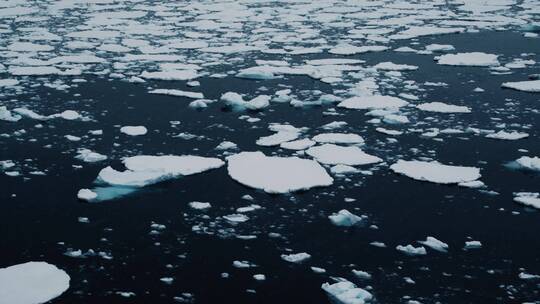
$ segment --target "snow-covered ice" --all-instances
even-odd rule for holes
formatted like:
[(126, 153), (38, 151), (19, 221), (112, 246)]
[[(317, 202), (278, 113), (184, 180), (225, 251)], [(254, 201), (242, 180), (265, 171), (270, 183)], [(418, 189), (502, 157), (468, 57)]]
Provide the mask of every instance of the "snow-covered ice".
[(425, 181), (443, 184), (453, 184), (472, 181), (479, 179), (481, 176), (479, 168), (473, 167), (457, 166), (445, 165), (435, 161), (428, 162), (424, 161), (411, 161), (399, 160), (389, 167), (396, 173), (404, 175), (416, 180)]

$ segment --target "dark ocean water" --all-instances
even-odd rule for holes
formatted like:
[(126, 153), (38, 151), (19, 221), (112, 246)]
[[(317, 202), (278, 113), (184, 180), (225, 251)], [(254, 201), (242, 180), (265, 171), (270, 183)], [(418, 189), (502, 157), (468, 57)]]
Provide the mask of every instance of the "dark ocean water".
[[(328, 106), (296, 109), (286, 104), (274, 104), (262, 113), (241, 113), (224, 109), (219, 102), (200, 112), (187, 107), (189, 99), (147, 94), (147, 86), (88, 76), (83, 77), (88, 81), (63, 92), (41, 87), (4, 104), (26, 104), (39, 112), (53, 113), (67, 108), (88, 113), (97, 121), (87, 123), (59, 120), (43, 123), (43, 129), (34, 128), (36, 121), (26, 119), (14, 124), (0, 122), (2, 133), (26, 128), (28, 134), (17, 137), (0, 138), (0, 157), (48, 171), (46, 176), (9, 177), (0, 174), (0, 267), (32, 260), (45, 260), (65, 270), (71, 275), (71, 289), (51, 303), (172, 303), (184, 293), (194, 294), (195, 303), (328, 303), (327, 297), (320, 287), (330, 276), (345, 277), (362, 287), (369, 286), (379, 303), (403, 303), (407, 296), (425, 303), (515, 303), (532, 302), (540, 298), (537, 282), (518, 279), (519, 272), (540, 273), (539, 213), (512, 202), (512, 191), (538, 191), (539, 174), (507, 169), (503, 164), (521, 156), (517, 149), (528, 149), (530, 156), (540, 155), (538, 95), (501, 89), (501, 82), (525, 80), (528, 74), (540, 73), (538, 68), (515, 70), (511, 75), (492, 75), (486, 68), (441, 66), (435, 63), (432, 56), (392, 52), (350, 56), (366, 60), (368, 66), (383, 61), (419, 65), (419, 71), (406, 72), (408, 80), (449, 83), (447, 87), (434, 87), (426, 92), (421, 101), (440, 101), (472, 107), (472, 114), (443, 114), (409, 113), (411, 121), (425, 121), (435, 127), (473, 127), (489, 129), (499, 123), (529, 125), (529, 138), (517, 141), (498, 141), (471, 134), (443, 135), (441, 143), (410, 132), (397, 138), (398, 142), (389, 142), (368, 123), (363, 111), (339, 111), (343, 116), (323, 116)], [(225, 139), (237, 143), (241, 151), (261, 150), (268, 155), (278, 150), (256, 146), (255, 139), (270, 134), (266, 127), (270, 121), (311, 128), (310, 134), (318, 134), (316, 128), (335, 120), (344, 120), (350, 124), (342, 130), (360, 134), (366, 139), (365, 151), (385, 159), (372, 176), (350, 175), (348, 180), (337, 178), (333, 186), (289, 195), (271, 195), (242, 186), (228, 177), (226, 167), (154, 185), (118, 199), (99, 203), (88, 203), (77, 200), (77, 190), (90, 187), (105, 163), (85, 164), (72, 158), (82, 143), (65, 141), (64, 134), (83, 136), (90, 130), (102, 129), (105, 134), (85, 143), (85, 147), (109, 156), (107, 163), (121, 170), (120, 157), (144, 154), (192, 154), (215, 157), (214, 147)], [(443, 163), (481, 167), (482, 181), (500, 195), (490, 195), (474, 189), (420, 182), (392, 173), (387, 166), (400, 158), (410, 159), (429, 155)], [(418, 39), (422, 45), (431, 43), (452, 44), (461, 52), (478, 51), (501, 54), (508, 58), (519, 57), (521, 53), (540, 53), (540, 45), (512, 32), (481, 32)], [(274, 92), (280, 84), (331, 93), (331, 86), (304, 76), (288, 76), (277, 80), (248, 81), (232, 77), (222, 79), (200, 78), (201, 90), (207, 98), (216, 99), (225, 91), (253, 94), (263, 86)], [(412, 244), (430, 235), (449, 243), (449, 253), (429, 252), (427, 256), (407, 257), (393, 248), (397, 245)], [(369, 227), (340, 228), (332, 225), (326, 216), (341, 209), (368, 216)], [(250, 221), (233, 225), (219, 218), (251, 203), (240, 198), (247, 193), (263, 208), (248, 214)], [(74, 258), (63, 255), (68, 248), (108, 252), (114, 259), (109, 260), (98, 257)], [(150, 132), (145, 137), (119, 136), (118, 125), (145, 125)], [(313, 257), (302, 264), (289, 264), (280, 258), (281, 253), (309, 252)], [(155, 81), (151, 86), (189, 90), (183, 83)], [(355, 279), (350, 269), (365, 270), (374, 276), (369, 282)], [(212, 208), (203, 212), (188, 208), (191, 201), (211, 202)], [(232, 267), (233, 260), (247, 260), (259, 266), (245, 270)], [(462, 250), (466, 240), (480, 240), (484, 247), (476, 250)], [(205, 138), (185, 140), (171, 135), (187, 131)], [(237, 118), (244, 114), (262, 118), (262, 122), (251, 124)], [(153, 222), (167, 226), (158, 236), (149, 234)], [(403, 83), (393, 83), (394, 88), (383, 88), (384, 94), (400, 93)], [(312, 273), (310, 266), (326, 268), (327, 274)], [(194, 233), (192, 225), (206, 226), (206, 233)], [(385, 242), (389, 248), (378, 248), (368, 244), (374, 241)], [(134, 292), (136, 297), (122, 298), (116, 291)], [(303, 59), (328, 58), (328, 54), (306, 55)], [(236, 239), (233, 235), (257, 235), (253, 240)], [(255, 281), (252, 275), (266, 274), (266, 281)], [(163, 277), (175, 278), (171, 285), (160, 282)], [(88, 217), (91, 223), (79, 223), (77, 217)], [(482, 87), (486, 93), (473, 93), (474, 87)], [(411, 277), (417, 284), (405, 283), (404, 277)], [(279, 233), (282, 237), (270, 237), (268, 233)], [(355, 202), (345, 202), (343, 198), (355, 198)], [(173, 127), (169, 121), (180, 121)]]

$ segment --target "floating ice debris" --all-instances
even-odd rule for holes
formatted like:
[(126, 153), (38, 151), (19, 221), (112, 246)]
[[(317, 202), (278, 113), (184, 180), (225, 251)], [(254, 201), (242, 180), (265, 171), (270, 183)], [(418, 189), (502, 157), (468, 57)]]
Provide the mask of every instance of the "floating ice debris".
[(107, 156), (92, 151), (88, 149), (82, 148), (81, 148), (77, 150), (78, 155), (74, 157), (85, 162), (97, 162), (102, 161), (107, 159)]
[(351, 55), (364, 53), (371, 52), (380, 52), (389, 49), (388, 47), (384, 46), (356, 46), (349, 44), (340, 44), (329, 50), (328, 52), (332, 54), (343, 55)]
[(269, 106), (271, 97), (267, 95), (261, 95), (254, 98), (248, 101), (244, 101), (243, 97), (239, 94), (234, 92), (226, 92), (219, 98), (226, 103), (226, 105), (234, 108), (241, 109), (256, 110), (260, 110)]
[(518, 159), (515, 162), (518, 168), (522, 169), (526, 169), (536, 171), (540, 171), (540, 158), (538, 157), (533, 157), (523, 156)]
[(286, 193), (301, 190), (306, 190), (314, 187), (331, 185), (333, 181), (324, 168), (315, 161), (296, 157), (270, 157), (266, 156), (261, 152), (241, 152), (227, 158), (228, 164), (228, 172), (231, 178), (244, 185), (254, 188), (263, 190), (269, 193)]
[(311, 255), (305, 252), (300, 252), (302, 253), (290, 254), (282, 254), (281, 257), (284, 260), (291, 263), (301, 263), (311, 258)]
[(15, 79), (0, 79), (0, 87), (11, 87), (15, 86), (19, 84), (19, 81)]
[(382, 160), (378, 157), (370, 155), (364, 152), (359, 148), (355, 146), (345, 147), (332, 144), (324, 144), (324, 145), (312, 147), (305, 151), (309, 155), (315, 158), (320, 163), (333, 165), (342, 164), (351, 166), (360, 165), (364, 165), (382, 162)]
[(392, 62), (382, 62), (372, 67), (376, 68), (374, 69), (389, 71), (410, 71), (417, 70), (418, 66), (403, 64), (396, 64)]
[(517, 140), (525, 138), (529, 136), (529, 134), (527, 133), (514, 131), (508, 132), (501, 130), (500, 131), (486, 135), (486, 138), (496, 139), (503, 140)]
[(233, 267), (238, 268), (248, 268), (257, 267), (257, 265), (252, 263), (248, 261), (240, 261), (237, 260), (233, 261)]
[(98, 196), (98, 194), (89, 189), (80, 189), (77, 194), (78, 199), (80, 199), (86, 201), (91, 201), (97, 198)]
[(480, 169), (475, 167), (453, 166), (442, 164), (436, 161), (427, 162), (423, 161), (411, 161), (397, 160), (399, 161), (390, 166), (390, 169), (397, 173), (407, 176), (416, 180), (425, 181), (443, 184), (454, 184), (476, 180), (481, 177)]
[(38, 304), (45, 303), (59, 296), (69, 288), (70, 277), (62, 270), (51, 264), (44, 262), (28, 262), (0, 269), (0, 303), (11, 304)]
[(376, 131), (381, 133), (393, 136), (397, 136), (403, 134), (403, 132), (395, 130), (390, 130), (385, 128), (379, 127), (375, 129), (377, 130)]
[(15, 122), (19, 121), (22, 117), (19, 115), (15, 114), (15, 115), (4, 106), (0, 106), (0, 120), (11, 122)]
[(245, 215), (241, 214), (233, 214), (229, 215), (223, 216), (224, 219), (232, 223), (242, 223), (248, 221), (249, 219), (250, 218)]
[(456, 27), (440, 27), (433, 25), (424, 25), (420, 26), (411, 26), (407, 29), (389, 37), (392, 39), (407, 39), (425, 36), (440, 35), (458, 33), (464, 32), (466, 28)]
[(471, 112), (470, 108), (469, 108), (465, 106), (460, 106), (448, 104), (440, 102), (431, 102), (429, 103), (424, 103), (416, 105), (417, 108), (423, 111), (433, 112), (446, 113), (469, 113)]
[(514, 193), (514, 201), (524, 205), (538, 209), (540, 209), (540, 193), (536, 192), (518, 192)]
[(373, 277), (369, 273), (364, 271), (358, 270), (353, 269), (352, 272), (357, 278), (364, 280), (369, 280)]
[(155, 89), (148, 92), (151, 94), (157, 94), (174, 96), (191, 98), (194, 99), (204, 99), (204, 97), (203, 93), (197, 92), (184, 91), (180, 90), (172, 89)]
[(439, 64), (443, 65), (466, 66), (499, 66), (498, 56), (493, 54), (488, 54), (481, 52), (470, 52), (468, 53), (446, 54), (441, 56), (437, 58)]
[(214, 149), (222, 151), (225, 150), (231, 150), (236, 149), (238, 148), (236, 144), (232, 142), (228, 141), (223, 141)]
[(120, 132), (132, 136), (138, 136), (147, 134), (147, 128), (143, 126), (125, 126), (120, 128)]
[(531, 80), (529, 81), (509, 82), (502, 83), (502, 87), (516, 90), (521, 91), (535, 93), (540, 92), (540, 80)]
[(98, 176), (98, 181), (111, 185), (122, 186), (142, 187), (148, 185), (175, 178), (200, 173), (212, 169), (219, 168), (225, 164), (222, 160), (215, 158), (211, 158), (189, 155), (176, 156), (172, 155), (160, 156), (155, 156), (142, 155), (126, 158), (122, 161), (128, 170), (122, 171), (117, 171), (111, 167), (107, 167), (101, 170)]
[(410, 122), (407, 116), (403, 115), (393, 114), (388, 114), (383, 116), (383, 122), (384, 122), (388, 124), (405, 124)]
[(413, 256), (425, 255), (427, 254), (426, 250), (423, 246), (417, 247), (415, 247), (410, 244), (409, 244), (405, 246), (399, 245), (396, 248), (397, 250), (402, 252), (406, 254), (406, 255)]
[(433, 237), (429, 236), (428, 236), (425, 241), (418, 241), (418, 243), (433, 249), (437, 251), (443, 252), (447, 252), (449, 245)]
[(372, 95), (370, 96), (362, 96), (352, 97), (344, 100), (338, 104), (338, 108), (339, 107), (350, 109), (380, 109), (397, 108), (405, 106), (409, 103), (404, 100), (397, 97), (380, 95)]
[(464, 249), (468, 250), (469, 249), (478, 249), (482, 247), (482, 245), (480, 241), (466, 241), (465, 244)]
[(307, 65), (312, 65), (316, 66), (321, 65), (350, 65), (363, 63), (366, 61), (362, 60), (355, 59), (339, 58), (329, 58), (325, 59), (321, 59), (307, 60), (305, 61)]
[(332, 300), (339, 304), (364, 304), (372, 302), (373, 296), (370, 292), (358, 287), (351, 282), (343, 279), (342, 281), (332, 284), (326, 283), (322, 284), (321, 288), (325, 291)]
[(256, 142), (257, 145), (264, 146), (276, 146), (286, 142), (292, 141), (297, 139), (300, 135), (303, 129), (296, 128), (290, 125), (282, 124), (271, 124), (269, 127), (270, 130), (278, 133), (268, 136), (260, 137)]
[(266, 66), (254, 66), (256, 67), (247, 68), (240, 71), (236, 75), (236, 77), (249, 79), (260, 80), (274, 79), (276, 77), (273, 72), (274, 70), (273, 68)]
[(324, 268), (316, 267), (312, 267), (314, 266), (310, 267), (313, 272), (316, 273), (320, 274), (325, 273), (326, 273), (326, 271)]
[(358, 216), (352, 213), (345, 209), (344, 209), (337, 212), (339, 213), (334, 213), (328, 217), (333, 224), (337, 226), (341, 226), (348, 227), (353, 226), (359, 223), (363, 220), (363, 217)]
[(518, 276), (520, 279), (527, 280), (533, 280), (540, 279), (540, 275), (537, 275), (524, 272), (520, 272)]
[(335, 165), (330, 168), (331, 173), (338, 175), (350, 174), (357, 173), (361, 172), (361, 171), (351, 166), (340, 164), (336, 165)]
[(344, 121), (335, 121), (326, 124), (320, 127), (323, 129), (328, 130), (332, 130), (341, 128), (347, 125), (348, 125), (348, 123)]
[(266, 276), (263, 274), (257, 274), (253, 275), (253, 278), (257, 281), (262, 281), (266, 280)]
[(207, 202), (202, 202), (192, 201), (194, 202), (190, 202), (189, 205), (192, 208), (198, 210), (202, 210), (206, 209), (211, 208), (211, 204)]
[(312, 138), (315, 142), (322, 143), (347, 144), (360, 144), (365, 143), (363, 139), (360, 135), (352, 133), (325, 133), (316, 135)]

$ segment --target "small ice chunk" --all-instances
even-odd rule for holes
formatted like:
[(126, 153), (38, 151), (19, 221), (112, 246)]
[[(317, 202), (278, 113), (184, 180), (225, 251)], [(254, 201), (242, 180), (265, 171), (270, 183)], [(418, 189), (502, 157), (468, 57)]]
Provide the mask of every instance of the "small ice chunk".
[(437, 251), (443, 252), (447, 252), (449, 245), (439, 240), (434, 237), (428, 236), (425, 241), (418, 241), (418, 243), (433, 249)]
[(83, 161), (92, 163), (93, 162), (97, 162), (102, 161), (107, 159), (107, 156), (84, 148), (80, 148), (77, 153), (79, 154), (75, 157), (75, 158)]
[(197, 92), (186, 91), (174, 89), (156, 89), (149, 91), (150, 94), (171, 95), (169, 96), (185, 97), (195, 99), (204, 99), (204, 97), (203, 93)]
[(193, 202), (189, 202), (189, 206), (194, 209), (198, 210), (202, 210), (206, 209), (211, 208), (211, 204), (207, 202), (205, 202), (191, 201)]
[(91, 201), (97, 198), (98, 196), (98, 194), (89, 189), (83, 188), (85, 189), (80, 189), (77, 194), (78, 199), (84, 200), (85, 201)]
[(372, 302), (373, 296), (370, 292), (358, 287), (351, 282), (343, 279), (343, 280), (333, 284), (326, 283), (322, 284), (321, 288), (327, 293), (332, 300), (339, 304), (364, 304)]
[(424, 103), (416, 105), (417, 108), (423, 111), (433, 112), (446, 113), (469, 113), (471, 112), (470, 108), (469, 108), (465, 106), (460, 106), (448, 104), (440, 102), (431, 102), (429, 103)]
[(517, 140), (525, 138), (529, 136), (529, 134), (524, 132), (519, 132), (515, 131), (507, 132), (503, 130), (500, 130), (500, 131), (486, 135), (486, 138), (496, 139), (503, 140)]
[(536, 192), (518, 192), (514, 193), (514, 201), (524, 205), (538, 209), (540, 209), (540, 193)]
[(301, 263), (311, 258), (311, 255), (305, 252), (300, 252), (302, 253), (290, 254), (282, 254), (281, 257), (284, 260), (291, 263)]
[(466, 241), (465, 244), (464, 249), (478, 249), (482, 247), (482, 245), (480, 241)]
[(481, 52), (467, 52), (469, 53), (446, 54), (438, 57), (438, 64), (444, 65), (467, 66), (499, 66), (498, 56), (493, 54), (489, 54)]
[(328, 217), (333, 224), (337, 226), (351, 227), (359, 223), (363, 220), (363, 217), (358, 216), (352, 213), (345, 209), (341, 209), (338, 213), (334, 213)]
[(401, 245), (398, 245), (396, 248), (397, 250), (402, 252), (406, 254), (406, 255), (413, 256), (425, 255), (427, 254), (426, 250), (423, 246), (417, 247), (415, 247), (410, 244), (409, 244), (405, 246)]
[(370, 273), (364, 271), (358, 270), (353, 269), (352, 272), (357, 278), (364, 280), (368, 280), (372, 278), (371, 274), (368, 274)]

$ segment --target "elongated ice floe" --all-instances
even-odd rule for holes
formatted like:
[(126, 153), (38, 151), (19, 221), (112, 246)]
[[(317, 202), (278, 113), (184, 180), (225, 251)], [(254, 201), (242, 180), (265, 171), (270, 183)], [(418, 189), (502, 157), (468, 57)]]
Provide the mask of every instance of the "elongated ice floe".
[(518, 168), (522, 169), (526, 169), (536, 171), (540, 171), (540, 158), (538, 157), (533, 157), (523, 156), (518, 159), (515, 162)]
[(80, 148), (77, 152), (78, 154), (74, 157), (77, 159), (81, 160), (85, 162), (89, 162), (89, 163), (102, 161), (107, 159), (107, 156), (84, 148)]
[(281, 257), (284, 260), (291, 263), (301, 263), (311, 258), (311, 255), (305, 252), (299, 252), (301, 253), (289, 254), (282, 254)]
[(500, 130), (500, 131), (486, 135), (486, 138), (496, 139), (503, 140), (517, 140), (525, 138), (529, 136), (529, 134), (524, 132), (520, 132), (514, 131), (509, 132), (502, 130)]
[(174, 89), (155, 89), (148, 92), (151, 94), (157, 94), (174, 96), (191, 98), (194, 99), (203, 99), (204, 97), (203, 93), (186, 91)]
[(124, 126), (120, 128), (120, 132), (121, 132), (127, 135), (134, 136), (138, 136), (147, 134), (147, 128), (143, 126)]
[(332, 144), (324, 144), (325, 145), (311, 147), (305, 152), (309, 155), (315, 158), (319, 162), (324, 164), (335, 165), (340, 164), (352, 166), (360, 165), (364, 165), (382, 162), (382, 158), (367, 154), (359, 148), (355, 146), (345, 147)]
[(434, 237), (430, 236), (428, 236), (425, 241), (418, 241), (418, 243), (428, 247), (437, 251), (443, 252), (447, 252), (449, 245), (439, 240)]
[(392, 71), (410, 71), (417, 70), (418, 66), (403, 64), (396, 64), (392, 62), (382, 62), (372, 67), (379, 70)]
[(118, 171), (109, 166), (100, 171), (98, 177), (98, 181), (111, 185), (118, 186), (123, 186), (140, 187), (179, 177), (200, 173), (212, 169), (218, 168), (224, 165), (223, 161), (217, 158), (212, 158), (189, 155), (176, 156), (174, 155), (158, 156), (140, 155), (126, 158), (122, 161), (127, 169), (124, 171)]
[(364, 143), (364, 139), (360, 135), (352, 133), (324, 133), (316, 135), (312, 139), (316, 142), (323, 143), (346, 144), (360, 144)]
[(49, 263), (43, 262), (26, 262), (28, 263), (19, 264), (4, 268), (0, 268), (0, 303), (11, 304), (38, 304), (45, 303), (59, 296), (69, 288), (70, 277), (66, 272)]
[(396, 250), (397, 250), (407, 255), (412, 256), (416, 256), (425, 255), (427, 254), (426, 250), (423, 246), (415, 247), (410, 244), (409, 244), (405, 246), (401, 245), (396, 246)]
[(405, 106), (409, 103), (404, 100), (397, 97), (380, 95), (372, 95), (370, 96), (358, 96), (349, 98), (344, 100), (338, 104), (338, 108), (339, 107), (350, 109), (380, 109), (397, 108)]
[(520, 91), (536, 93), (540, 92), (540, 80), (531, 80), (529, 81), (509, 82), (505, 82), (500, 85), (504, 88), (507, 88), (516, 90)]
[(145, 79), (160, 80), (177, 80), (182, 81), (194, 79), (199, 76), (196, 70), (168, 70), (164, 71), (150, 72), (145, 71), (141, 73), (140, 77)]
[(438, 64), (444, 65), (465, 66), (495, 66), (499, 65), (498, 56), (493, 54), (489, 54), (481, 52), (467, 52), (469, 53), (446, 54), (438, 57)]
[(335, 283), (331, 284), (327, 283), (322, 284), (321, 288), (327, 293), (331, 300), (339, 304), (364, 304), (371, 303), (374, 297), (371, 293), (363, 289), (358, 287), (353, 283), (342, 278), (342, 281)]
[(472, 181), (479, 179), (481, 176), (479, 168), (473, 167), (455, 166), (445, 165), (435, 161), (428, 162), (424, 161), (410, 161), (400, 160), (389, 167), (396, 173), (398, 173), (417, 180), (443, 184), (454, 184)]
[(265, 155), (261, 152), (241, 152), (227, 158), (228, 166), (228, 172), (231, 178), (244, 185), (254, 188), (263, 190), (268, 193), (287, 193), (300, 190), (306, 190), (315, 187), (332, 185), (333, 180), (326, 170), (315, 161), (296, 157), (270, 157)]
[(429, 103), (425, 103), (419, 104), (415, 107), (423, 111), (433, 112), (446, 113), (469, 113), (471, 112), (470, 108), (469, 108), (465, 106), (460, 106), (448, 104), (440, 102), (431, 102)]

